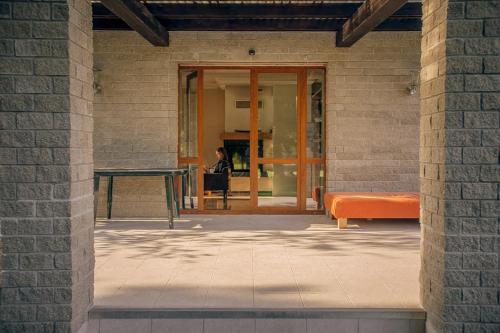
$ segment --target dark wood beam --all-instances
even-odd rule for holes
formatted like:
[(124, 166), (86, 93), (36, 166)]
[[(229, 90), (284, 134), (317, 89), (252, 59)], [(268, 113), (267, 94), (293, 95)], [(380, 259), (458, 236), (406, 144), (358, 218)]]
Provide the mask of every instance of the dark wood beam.
[[(207, 19), (203, 20), (193, 19), (173, 19), (175, 20), (159, 21), (170, 31), (272, 31), (337, 31), (341, 29), (345, 21), (344, 19), (322, 20), (303, 20), (297, 19), (261, 20), (241, 19), (237, 20), (225, 19)], [(374, 31), (421, 31), (421, 19), (417, 18), (390, 18), (377, 27)], [(93, 22), (93, 30), (130, 30), (127, 24), (117, 18), (96, 18)]]
[[(258, 4), (227, 4), (223, 3), (215, 4), (197, 4), (147, 3), (146, 7), (156, 18), (165, 20), (172, 19), (232, 19), (299, 18), (337, 18), (348, 19), (354, 14), (361, 4), (361, 3), (298, 4), (288, 5)], [(422, 13), (421, 7), (421, 3), (408, 3), (399, 10), (394, 13), (391, 17), (410, 18), (420, 18)], [(93, 18), (112, 18), (115, 16), (108, 9), (101, 4), (93, 2)]]
[[(231, 18), (235, 19), (242, 18), (275, 18), (294, 17), (298, 18), (305, 17), (318, 17), (345, 18), (351, 16), (359, 6), (359, 3), (326, 4), (308, 4), (286, 5), (260, 4), (230, 4), (226, 3), (212, 4), (200, 4), (196, 3), (192, 4), (172, 3), (147, 3), (146, 6), (151, 13), (156, 17), (165, 19), (188, 18)], [(102, 17), (110, 14), (105, 8), (98, 3), (93, 3), (93, 13), (94, 17)]]
[(351, 46), (369, 32), (378, 26), (402, 7), (408, 0), (366, 0), (357, 10), (344, 24), (342, 28), (337, 34), (336, 45), (340, 47), (347, 47)]
[(169, 37), (168, 32), (143, 4), (135, 0), (101, 0), (101, 3), (122, 20), (131, 28), (136, 31), (152, 44), (156, 46), (169, 46)]
[[(207, 3), (175, 4), (164, 2), (162, 3), (149, 3), (145, 5), (153, 16), (169, 31), (194, 31), (198, 30), (207, 31), (339, 31), (343, 25), (356, 11), (362, 3), (295, 4), (286, 6), (267, 4), (243, 4)], [(382, 31), (421, 31), (421, 21), (422, 9), (421, 3), (408, 3), (373, 30)], [(94, 2), (93, 6), (94, 30), (131, 30), (128, 25), (100, 3)]]

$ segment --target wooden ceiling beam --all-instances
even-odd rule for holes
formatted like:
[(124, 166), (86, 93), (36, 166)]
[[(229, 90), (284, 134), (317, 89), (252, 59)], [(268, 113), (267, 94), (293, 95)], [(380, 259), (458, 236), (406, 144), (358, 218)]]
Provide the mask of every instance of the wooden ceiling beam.
[[(149, 10), (155, 17), (165, 19), (179, 19), (230, 18), (234, 19), (257, 18), (293, 18), (316, 17), (339, 18), (347, 18), (351, 16), (359, 6), (359, 3), (319, 4), (276, 5), (270, 4), (228, 4), (224, 3), (216, 4), (207, 4), (197, 3), (193, 4), (171, 3), (147, 3), (146, 5)], [(93, 13), (94, 17), (105, 17), (110, 13), (98, 3), (93, 3)]]
[[(283, 19), (275, 20), (265, 19), (261, 20), (249, 19), (207, 19), (203, 20), (197, 19), (170, 19), (165, 21), (158, 19), (168, 31), (271, 31), (337, 31), (341, 29), (345, 20), (343, 19), (318, 20), (296, 19)], [(421, 19), (417, 18), (389, 18), (377, 27), (375, 31), (421, 31)], [(121, 20), (117, 18), (93, 18), (93, 30), (130, 30), (130, 27)]]
[(137, 32), (152, 44), (156, 46), (169, 46), (169, 35), (167, 30), (163, 26), (143, 4), (135, 0), (101, 0), (101, 3), (112, 12), (126, 23), (131, 28)]
[(349, 19), (344, 24), (337, 34), (336, 41), (336, 45), (339, 47), (347, 47), (351, 46), (369, 32), (373, 30), (397, 11), (408, 1), (406, 0), (366, 0)]
[[(348, 19), (354, 14), (360, 5), (360, 3), (301, 4), (290, 5), (254, 4), (183, 4), (161, 3), (148, 3), (144, 6), (158, 19), (229, 19), (251, 19), (258, 18), (263, 19), (268, 18), (272, 19), (277, 18), (337, 18)], [(392, 17), (397, 18), (420, 18), (422, 13), (421, 3), (413, 2), (407, 4), (393, 14)], [(93, 18), (111, 18), (115, 16), (105, 7), (101, 3), (93, 2)]]

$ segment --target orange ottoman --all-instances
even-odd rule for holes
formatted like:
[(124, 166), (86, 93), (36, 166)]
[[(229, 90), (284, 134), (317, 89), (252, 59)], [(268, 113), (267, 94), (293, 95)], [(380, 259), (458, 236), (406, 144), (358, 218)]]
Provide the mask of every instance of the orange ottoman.
[(339, 228), (343, 228), (347, 227), (347, 218), (419, 218), (420, 210), (420, 206), (419, 193), (413, 192), (331, 192), (325, 194), (324, 199), (325, 207), (332, 216), (337, 219)]

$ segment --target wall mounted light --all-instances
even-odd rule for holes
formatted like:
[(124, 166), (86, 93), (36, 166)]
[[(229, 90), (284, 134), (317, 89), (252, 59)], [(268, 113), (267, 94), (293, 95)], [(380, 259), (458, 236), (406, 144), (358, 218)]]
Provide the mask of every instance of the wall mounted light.
[(417, 71), (410, 71), (410, 82), (407, 88), (407, 90), (410, 95), (414, 95), (418, 92), (419, 80), (419, 72)]

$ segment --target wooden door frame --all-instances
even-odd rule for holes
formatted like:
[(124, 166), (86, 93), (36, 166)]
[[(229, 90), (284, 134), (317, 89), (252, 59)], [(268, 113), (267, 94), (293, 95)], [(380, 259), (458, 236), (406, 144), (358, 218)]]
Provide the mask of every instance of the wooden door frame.
[[(315, 214), (323, 213), (319, 210), (307, 210), (306, 204), (307, 170), (308, 165), (323, 164), (326, 168), (326, 130), (323, 134), (324, 138), (324, 149), (323, 156), (318, 158), (307, 158), (307, 70), (314, 69), (320, 69), (325, 72), (324, 89), (326, 93), (326, 66), (315, 65), (311, 66), (288, 66), (246, 65), (220, 66), (200, 65), (189, 66), (179, 65), (178, 70), (179, 87), (178, 94), (182, 92), (181, 70), (192, 70), (197, 71), (198, 78), (197, 85), (197, 113), (198, 117), (197, 132), (197, 139), (198, 157), (178, 157), (178, 164), (190, 163), (199, 165), (197, 190), (198, 196), (198, 208), (185, 212), (201, 214)], [(202, 166), (204, 166), (204, 107), (204, 71), (215, 69), (240, 70), (250, 70), (250, 199), (250, 210), (204, 210), (204, 190)], [(258, 77), (259, 73), (297, 73), (297, 157), (291, 158), (258, 157)], [(297, 168), (297, 207), (258, 207), (258, 164), (295, 164)], [(178, 112), (182, 112), (182, 95), (179, 95), (178, 104)], [(326, 95), (324, 99), (324, 125), (326, 129)], [(180, 130), (178, 136), (178, 147), (180, 147)]]

